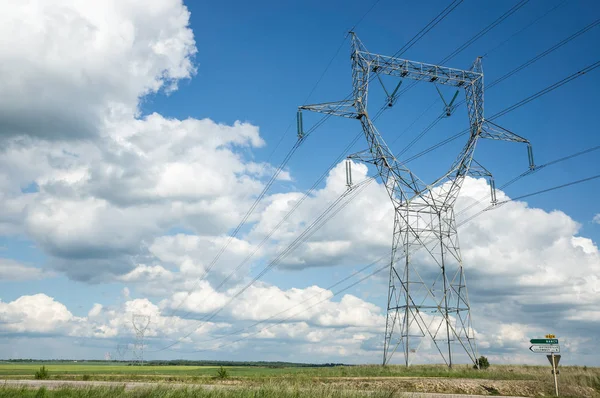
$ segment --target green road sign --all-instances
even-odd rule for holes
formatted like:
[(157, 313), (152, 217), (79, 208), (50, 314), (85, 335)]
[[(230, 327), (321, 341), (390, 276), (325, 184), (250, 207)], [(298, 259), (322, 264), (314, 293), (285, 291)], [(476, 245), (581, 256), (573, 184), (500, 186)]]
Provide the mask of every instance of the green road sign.
[(558, 339), (531, 339), (530, 342), (532, 344), (559, 344)]

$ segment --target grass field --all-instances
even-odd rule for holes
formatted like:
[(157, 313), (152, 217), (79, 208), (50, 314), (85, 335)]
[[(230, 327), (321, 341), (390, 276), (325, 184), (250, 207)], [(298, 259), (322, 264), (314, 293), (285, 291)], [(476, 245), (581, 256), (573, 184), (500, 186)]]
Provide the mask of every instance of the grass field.
[[(551, 396), (553, 391), (553, 380), (549, 366), (492, 366), (486, 370), (475, 370), (466, 365), (459, 365), (450, 370), (446, 367), (433, 365), (405, 367), (401, 366), (378, 366), (294, 367), (276, 367), (236, 366), (226, 367), (228, 378), (216, 378), (219, 366), (130, 366), (112, 363), (54, 363), (45, 363), (51, 380), (130, 381), (159, 382), (163, 385), (167, 383), (204, 384), (219, 384), (229, 387), (235, 387), (238, 395), (197, 395), (202, 396), (245, 397), (242, 392), (247, 388), (253, 394), (260, 390), (262, 395), (247, 395), (252, 396), (284, 396), (297, 387), (302, 389), (296, 397), (303, 397), (305, 389), (321, 388), (313, 391), (316, 397), (334, 397), (337, 391), (347, 391), (359, 393), (363, 391), (409, 391), (462, 393), (496, 395)], [(563, 397), (600, 397), (600, 368), (561, 367), (559, 377)], [(0, 363), (0, 379), (32, 379), (42, 363)], [(183, 390), (163, 392), (158, 395), (127, 395), (138, 393), (122, 391), (115, 395), (105, 395), (101, 389), (85, 395), (80, 391), (65, 391), (63, 395), (54, 395), (54, 391), (45, 392), (47, 397), (62, 396), (124, 396), (162, 396), (169, 397), (190, 396)], [(15, 389), (0, 389), (0, 396), (18, 396)], [(274, 387), (280, 395), (272, 395)], [(264, 390), (266, 385), (270, 390)]]
[[(184, 398), (190, 397), (209, 398), (343, 398), (360, 398), (364, 397), (381, 398), (390, 398), (390, 392), (384, 391), (379, 392), (343, 391), (329, 387), (318, 387), (305, 389), (270, 386), (253, 389), (233, 389), (205, 390), (197, 388), (169, 388), (161, 387), (150, 389), (128, 390), (121, 388), (92, 388), (78, 389), (68, 388), (52, 390), (46, 389), (0, 388), (0, 397), (7, 398), (25, 397), (38, 398), (61, 398), (65, 397), (90, 398)], [(402, 393), (397, 393), (394, 397), (401, 397)]]
[[(31, 378), (38, 368), (43, 365), (47, 367), (53, 376), (70, 375), (98, 375), (147, 376), (158, 375), (191, 377), (196, 376), (214, 376), (219, 366), (128, 366), (125, 364), (89, 364), (69, 363), (65, 364), (47, 363), (41, 363), (29, 364), (18, 363), (14, 364), (0, 364), (0, 377), (15, 376)], [(289, 373), (302, 368), (283, 368), (249, 367), (225, 367), (232, 376), (241, 377), (248, 377)]]

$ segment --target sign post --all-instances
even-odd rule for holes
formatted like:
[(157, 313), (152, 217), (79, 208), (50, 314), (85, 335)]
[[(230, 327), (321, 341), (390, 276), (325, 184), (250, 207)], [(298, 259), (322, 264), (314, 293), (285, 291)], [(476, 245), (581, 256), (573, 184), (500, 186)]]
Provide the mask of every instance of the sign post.
[(560, 360), (561, 356), (562, 355), (555, 355), (553, 352), (551, 355), (547, 355), (547, 357), (551, 364), (552, 364), (553, 370), (552, 372), (554, 376), (555, 390), (556, 396), (559, 396), (558, 385), (558, 381), (557, 377), (558, 371), (558, 364)]
[(555, 393), (557, 397), (559, 396), (558, 383), (558, 366), (561, 356), (562, 355), (554, 355), (560, 352), (559, 342), (555, 335), (551, 334), (547, 334), (544, 339), (530, 339), (530, 343), (532, 344), (529, 348), (531, 352), (538, 353), (548, 353), (547, 357), (550, 362), (552, 366), (552, 372), (554, 379), (555, 389)]

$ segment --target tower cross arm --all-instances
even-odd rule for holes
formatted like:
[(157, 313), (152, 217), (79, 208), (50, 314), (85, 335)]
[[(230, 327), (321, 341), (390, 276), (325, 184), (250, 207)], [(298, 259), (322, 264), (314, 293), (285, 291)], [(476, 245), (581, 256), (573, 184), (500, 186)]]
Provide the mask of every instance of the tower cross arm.
[(358, 118), (358, 115), (355, 110), (353, 100), (341, 100), (343, 101), (330, 102), (317, 104), (307, 105), (300, 106), (298, 109), (321, 113), (350, 118)]
[(370, 65), (371, 72), (385, 74), (413, 80), (433, 82), (452, 86), (459, 87), (471, 84), (483, 78), (483, 74), (475, 71), (458, 69), (412, 61), (363, 51), (358, 51), (359, 56)]

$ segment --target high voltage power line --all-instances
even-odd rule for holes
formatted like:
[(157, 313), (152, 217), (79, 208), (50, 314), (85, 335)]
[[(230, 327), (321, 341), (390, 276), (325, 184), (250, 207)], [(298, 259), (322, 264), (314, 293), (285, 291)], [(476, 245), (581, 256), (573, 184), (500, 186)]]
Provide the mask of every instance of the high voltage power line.
[(566, 3), (569, 0), (564, 0), (554, 6), (543, 14), (535, 19), (519, 30), (507, 38), (487, 52), (483, 56), (484, 58), (488, 56), (494, 52), (499, 48), (511, 40), (518, 35), (534, 25)]
[[(594, 176), (582, 179), (522, 195), (499, 202), (498, 204), (502, 204), (541, 194), (551, 191), (565, 188), (595, 179), (600, 178), (600, 174)], [(343, 292), (380, 272), (388, 267), (387, 263), (384, 267), (380, 268), (371, 274), (316, 303), (300, 312), (294, 314), (278, 322), (273, 326), (280, 324), (302, 313), (307, 311), (317, 305), (338, 295)], [(321, 295), (320, 293), (308, 298), (285, 310), (279, 312), (261, 321), (255, 323), (239, 331), (229, 333), (225, 336), (199, 342), (198, 343), (212, 341), (240, 333), (253, 327), (270, 320), (299, 306)], [(596, 150), (600, 149), (600, 145), (598, 145), (579, 152), (550, 161), (538, 167), (540, 169), (589, 153)], [(330, 290), (360, 273), (372, 267), (381, 261), (382, 257), (328, 287), (324, 289)], [(483, 213), (494, 208), (496, 208), (491, 206), (460, 222), (457, 226), (457, 228), (469, 222)], [(510, 185), (519, 179), (532, 174), (528, 171), (511, 180), (503, 185), (501, 189)], [(262, 329), (251, 336), (260, 333), (266, 329)], [(459, 214), (463, 212), (468, 209), (463, 209)], [(232, 342), (239, 342), (241, 339)]]
[[(229, 236), (225, 243), (221, 248), (213, 259), (206, 268), (203, 276), (196, 281), (193, 288), (188, 291), (182, 301), (172, 309), (171, 315), (178, 311), (191, 293), (208, 274), (237, 235), (250, 216), (264, 197), (283, 169), (287, 164), (300, 145), (301, 141), (297, 141), (292, 147), (269, 180), (259, 195), (248, 210), (236, 228)], [(306, 103), (314, 92), (331, 66), (347, 39), (348, 35), (346, 35), (331, 59), (326, 66), (324, 70), (308, 94), (304, 102)], [(354, 25), (352, 29), (356, 28), (381, 0), (375, 0), (371, 7), (366, 11)], [(283, 139), (293, 124), (292, 122), (286, 129), (268, 159), (270, 159), (280, 145)], [(315, 126), (307, 134), (307, 136), (325, 121), (330, 116), (325, 116), (319, 124)]]
[[(299, 146), (299, 142), (295, 144), (281, 163), (261, 193), (257, 198), (236, 228), (227, 240), (225, 245), (220, 249), (216, 256), (209, 264), (205, 271), (205, 276), (209, 273), (216, 263), (251, 215), (279, 175)], [(473, 43), (523, 6), (529, 0), (523, 0), (505, 13), (454, 51), (441, 62), (447, 61), (465, 49)], [(418, 33), (403, 47), (396, 54), (401, 54), (406, 51), (442, 20), (460, 4), (463, 0), (455, 0), (449, 5)], [(347, 37), (346, 36), (315, 85), (310, 92), (305, 102), (308, 100), (340, 51)], [(377, 0), (372, 6), (353, 27), (354, 29), (377, 4), (380, 0)], [(324, 122), (331, 115), (327, 115), (305, 135), (307, 136)], [(187, 299), (185, 297), (175, 308), (171, 314), (175, 313)], [(441, 116), (421, 134), (421, 136), (432, 128), (441, 118)], [(204, 277), (196, 282), (195, 287), (188, 292), (187, 297), (204, 278)], [(592, 26), (586, 29), (585, 31), (589, 30)], [(404, 152), (410, 148), (409, 146)]]
[(437, 25), (443, 20), (463, 2), (463, 0), (454, 0), (444, 9), (437, 15), (424, 27), (416, 34), (403, 46), (395, 53), (393, 57), (398, 57), (407, 51)]
[[(209, 351), (222, 348), (249, 338), (271, 328), (279, 325), (289, 320), (346, 291), (389, 267), (387, 263), (386, 265), (365, 276), (357, 281), (320, 300), (308, 307), (285, 318), (279, 320), (262, 329), (241, 338), (228, 343), (223, 344), (218, 347), (198, 350), (183, 351), (177, 350), (174, 352), (183, 353), (193, 353)], [(293, 306), (279, 312), (263, 320), (257, 321), (251, 325), (230, 333), (218, 337), (196, 342), (198, 343), (209, 342), (240, 334), (247, 330), (273, 319), (322, 295), (322, 291), (301, 301)], [(499, 204), (504, 204), (513, 201), (568, 187), (592, 180), (600, 178), (600, 174), (594, 176), (578, 180), (552, 187), (537, 191), (499, 202)], [(334, 288), (374, 266), (384, 259), (385, 255), (377, 260), (369, 264), (338, 281), (324, 289), (328, 291)], [(492, 208), (491, 206), (479, 212), (465, 220), (457, 224), (457, 227), (461, 227)], [(567, 158), (562, 158), (545, 164), (548, 165), (556, 163)], [(586, 153), (592, 151), (591, 147)]]
[[(183, 339), (190, 336), (197, 328), (201, 324), (209, 322), (213, 319), (224, 309), (263, 276), (309, 238), (334, 216), (337, 214), (368, 185), (374, 180), (370, 178), (358, 184), (351, 190), (347, 190), (334, 201), (306, 227), (302, 233), (296, 237), (292, 243), (291, 243), (263, 268), (260, 273), (247, 283), (232, 296), (226, 303), (216, 310), (206, 315), (200, 319), (194, 329), (189, 332), (172, 343), (159, 349), (146, 351), (149, 352), (159, 352), (170, 348), (179, 343)], [(346, 203), (342, 201), (347, 198)]]
[(516, 197), (497, 202), (496, 204), (493, 204), (481, 210), (457, 225), (461, 225), (467, 222), (481, 214), (485, 212), (498, 207), (509, 202), (515, 201), (526, 198), (534, 196), (556, 190), (579, 184), (600, 178), (600, 174), (596, 175), (552, 187), (521, 195)]
[[(205, 276), (212, 268), (226, 249), (228, 245), (237, 234), (242, 226), (264, 196), (280, 172), (285, 166), (301, 142), (300, 140), (292, 149), (288, 155), (284, 160), (274, 175), (265, 187), (265, 188), (261, 194), (254, 203), (250, 210), (246, 215), (246, 216), (238, 226), (234, 232), (229, 238), (226, 244), (219, 252), (213, 261), (209, 265), (204, 275)], [(487, 33), (492, 28), (502, 21), (507, 17), (513, 13), (519, 8), (527, 2), (523, 0), (518, 8), (513, 7), (499, 18), (482, 31)], [(310, 130), (305, 135), (305, 137), (321, 125), (331, 115), (326, 115)], [(186, 296), (175, 308), (175, 310), (171, 312), (171, 315), (180, 308), (187, 298), (195, 288), (195, 287), (188, 292)], [(438, 24), (441, 19), (439, 19), (440, 15), (450, 7), (454, 5), (453, 9), (460, 3), (452, 2), (444, 11), (434, 18)], [(468, 41), (469, 45), (482, 36), (481, 32), (480, 32)], [(453, 52), (454, 56), (457, 54), (468, 46), (463, 45)], [(219, 288), (225, 284), (228, 281), (232, 274), (230, 274), (224, 281), (220, 283)], [(249, 258), (248, 256), (236, 269), (238, 269), (246, 263)], [(196, 282), (195, 286), (197, 286), (204, 277)], [(260, 245), (261, 246), (264, 244), (267, 238), (262, 241)], [(285, 220), (285, 218), (278, 225), (278, 226), (282, 224)], [(320, 178), (317, 183), (313, 187), (320, 183)], [(444, 17), (448, 15), (448, 12), (442, 16)], [(309, 195), (304, 195), (303, 198), (304, 199)], [(187, 316), (191, 312), (189, 312), (184, 315)], [(381, 109), (377, 117), (381, 113)], [(311, 192), (313, 188), (310, 189), (309, 192)], [(354, 143), (358, 137), (353, 141)], [(423, 36), (421, 35), (419, 38)], [(285, 216), (289, 216), (289, 214)], [(259, 249), (254, 252), (253, 254)]]
[[(489, 120), (493, 120), (504, 115), (509, 112), (513, 111), (526, 104), (558, 88), (583, 75), (592, 71), (600, 66), (600, 60), (593, 63), (555, 83), (518, 102), (488, 118), (485, 119)], [(458, 133), (429, 147), (413, 156), (402, 161), (405, 164), (410, 162), (463, 136), (467, 134), (469, 130), (465, 129)]]
[[(488, 90), (522, 70), (530, 66), (539, 60), (557, 50), (561, 47), (595, 27), (600, 25), (600, 19), (597, 20), (588, 25), (577, 32), (571, 35), (530, 59), (496, 79), (486, 86), (486, 90)], [(401, 156), (409, 150), (413, 146), (427, 133), (433, 129), (444, 117), (444, 112), (438, 116), (423, 130), (404, 148), (396, 154), (397, 158)], [(463, 99), (456, 104), (455, 109), (467, 102)], [(438, 102), (436, 99), (425, 112)], [(397, 141), (399, 136), (391, 143), (391, 145)]]
[[(517, 67), (494, 81), (489, 85), (485, 86), (487, 90), (521, 70), (531, 65), (535, 62), (554, 51), (560, 47), (586, 32), (593, 27), (596, 26), (598, 21), (594, 22), (578, 32), (563, 40), (547, 50)], [(486, 57), (508, 41), (536, 23), (567, 2), (569, 0), (564, 0), (548, 11), (511, 36), (511, 37), (489, 51), (482, 57)], [(424, 129), (413, 141), (396, 156), (400, 156), (407, 151), (439, 122), (443, 119), (444, 114), (441, 114)], [(396, 136), (390, 144), (391, 146), (396, 142), (423, 116), (440, 100), (437, 99), (414, 121), (402, 132)], [(453, 107), (456, 108), (465, 103), (465, 100), (461, 100)], [(417, 83), (413, 82), (411, 87)]]
[[(343, 47), (349, 36), (347, 32), (343, 39), (330, 59), (325, 68), (309, 92), (303, 103), (307, 103), (310, 98), (313, 94), (319, 85)], [(266, 161), (268, 163), (273, 155), (277, 150), (291, 128), (295, 123), (294, 119), (288, 126), (285, 130), (276, 144), (273, 150), (269, 156)], [(350, 30), (354, 30), (371, 12), (377, 5), (381, 0), (375, 0), (372, 5), (360, 18), (352, 27)]]
[[(575, 153), (570, 155), (565, 156), (543, 164), (535, 167), (535, 169), (526, 171), (520, 174), (507, 182), (498, 188), (498, 190), (503, 190), (523, 178), (531, 175), (545, 168), (561, 162), (569, 160), (592, 152), (600, 149), (600, 144)], [(487, 197), (487, 194), (486, 197), (483, 197), (470, 205), (466, 207), (457, 213), (458, 216), (466, 212), (475, 206), (482, 203)], [(515, 200), (519, 198), (514, 198), (511, 200)]]
[[(313, 126), (314, 128), (308, 131), (310, 132), (306, 133), (308, 134), (316, 129), (316, 127), (320, 126), (328, 117), (330, 115), (326, 115), (321, 121), (320, 120), (316, 126)], [(278, 167), (279, 172), (275, 172), (277, 173), (273, 176), (276, 177), (271, 180), (274, 181), (279, 173), (282, 168), (286, 166), (284, 165), (288, 163), (287, 162), (285, 159), (283, 163), (282, 161), (282, 167), (281, 165), (279, 169)], [(264, 197), (264, 193), (266, 193), (266, 190), (264, 190), (263, 193), (263, 195), (259, 196), (259, 199), (254, 203), (256, 204)], [(211, 262), (211, 264), (208, 269), (207, 272), (211, 269), (214, 264), (214, 262)], [(239, 232), (239, 228), (233, 233), (236, 234)], [(266, 188), (268, 189), (271, 185), (272, 183), (272, 181), (270, 185), (269, 183)], [(527, 1), (519, 3), (522, 6)], [(255, 206), (251, 208), (252, 212), (254, 210), (256, 206)], [(295, 153), (296, 146), (295, 147), (294, 145), (293, 150)], [(247, 219), (247, 216), (244, 220), (243, 218), (244, 224)], [(179, 307), (176, 308), (178, 308), (180, 307), (182, 303), (180, 303)], [(321, 180), (322, 182), (322, 179), (319, 180), (319, 184)], [(455, 3), (457, 2), (453, 2), (451, 5)], [(518, 106), (522, 106), (524, 104), (522, 104)], [(512, 110), (516, 109), (515, 107), (514, 109), (510, 109)], [(552, 91), (553, 89), (549, 90)], [(513, 12), (517, 10), (512, 11)], [(353, 143), (354, 142), (350, 143), (353, 144)], [(285, 221), (285, 220), (286, 219), (282, 220)], [(229, 238), (232, 239), (232, 237)], [(582, 72), (585, 73), (587, 72)], [(516, 103), (515, 105), (517, 105)], [(501, 114), (500, 116), (502, 116)], [(499, 117), (498, 115), (497, 117)], [(456, 138), (458, 138), (457, 136)], [(293, 155), (293, 152), (292, 153)], [(291, 155), (290, 156), (291, 158)], [(286, 158), (287, 160), (287, 157)], [(223, 250), (224, 252), (224, 249)], [(219, 255), (220, 257), (220, 254)]]
[(534, 63), (540, 59), (553, 52), (559, 48), (585, 33), (600, 24), (600, 20), (599, 18), (585, 27), (573, 34), (557, 43), (553, 46), (542, 52), (526, 62), (495, 80), (487, 86), (488, 89), (500, 83), (511, 76)]
[[(184, 298), (171, 311), (170, 316), (177, 312), (195, 289), (201, 281), (203, 281), (241, 229), (266, 194), (281, 172), (286, 166), (293, 155), (302, 143), (308, 136), (325, 122), (331, 115), (325, 115), (314, 125), (305, 133), (303, 138), (295, 143), (270, 179), (244, 216), (234, 231), (229, 236), (226, 242), (206, 268), (202, 277), (198, 278), (193, 287), (189, 289)], [(434, 26), (442, 20), (464, 0), (454, 0), (448, 7), (434, 18), (435, 24), (428, 29), (426, 33)], [(305, 101), (307, 101), (315, 90), (345, 42), (348, 36), (346, 35), (340, 46), (330, 61), (327, 65), (325, 70), (320, 77), (315, 85), (310, 92)], [(377, 4), (381, 0), (376, 0), (372, 7), (369, 9), (353, 27), (353, 30)], [(313, 191), (320, 182), (319, 180), (313, 186), (303, 197), (302, 201)], [(354, 142), (360, 137), (359, 133)], [(422, 33), (417, 40), (423, 37)], [(421, 33), (420, 31), (415, 37)], [(351, 94), (346, 97), (349, 98)], [(322, 176), (321, 180), (325, 177)]]
[[(236, 335), (241, 333), (251, 328), (259, 325), (275, 318), (285, 313), (322, 295), (322, 293), (318, 293), (301, 301), (293, 306), (283, 310), (264, 319), (256, 322), (253, 324), (233, 332), (229, 333), (225, 335), (206, 340), (198, 341), (197, 343), (209, 342), (222, 339), (226, 337)], [(356, 271), (331, 285), (323, 289), (328, 291), (334, 288), (372, 267), (383, 260), (387, 256), (387, 252), (385, 255), (379, 258), (373, 262)], [(328, 299), (336, 295), (335, 294), (326, 298)]]
[[(438, 62), (437, 65), (443, 64), (455, 57), (482, 37), (500, 24), (526, 4), (530, 0), (522, 0), (512, 7), (495, 20), (489, 24), (476, 34), (464, 43), (458, 47), (447, 56)], [(419, 83), (419, 81), (412, 81), (407, 87), (400, 91), (400, 95), (404, 94), (407, 92)], [(394, 58), (397, 56), (395, 54)]]
[(457, 48), (450, 54), (440, 61), (438, 64), (444, 64), (453, 58), (465, 49), (467, 48), (494, 28), (500, 24), (526, 4), (527, 4), (529, 0), (522, 0), (515, 5), (490, 24), (480, 31), (466, 42)]
[[(293, 243), (294, 246), (290, 245), (285, 251), (286, 254), (282, 257), (281, 254), (274, 260), (256, 277), (239, 292), (226, 304), (219, 309), (217, 313), (213, 313), (208, 316), (203, 318), (203, 322), (207, 322), (213, 319), (219, 313), (230, 303), (242, 293), (257, 280), (261, 277), (286, 255), (297, 248), (302, 243), (298, 239), (306, 236), (306, 234), (310, 232), (316, 223), (314, 221), (311, 228), (310, 225)], [(547, 163), (543, 165), (539, 166), (540, 169), (557, 163), (563, 161), (600, 149), (600, 146), (596, 146), (588, 149)], [(343, 194), (320, 215), (316, 220), (320, 220), (328, 214), (341, 200), (347, 196), (348, 191)], [(526, 98), (534, 98), (527, 102), (529, 102), (551, 91), (546, 88)], [(179, 343), (180, 337), (177, 341), (170, 345), (157, 350), (151, 350), (147, 352), (155, 352), (167, 349)], [(374, 181), (376, 176), (373, 176), (362, 182), (359, 188), (365, 186), (372, 181)], [(360, 191), (357, 191), (344, 205), (345, 208), (350, 202)], [(559, 81), (565, 84), (573, 79), (566, 78)], [(494, 119), (505, 113), (502, 111), (492, 117), (489, 119)], [(525, 105), (523, 100), (516, 103), (518, 104)], [(578, 77), (583, 75), (578, 72), (574, 75)], [(516, 109), (514, 105), (506, 109)], [(183, 338), (187, 337), (193, 333), (193, 331), (183, 337)], [(548, 87), (556, 87), (556, 83)], [(510, 199), (512, 200), (516, 200), (521, 197)], [(575, 182), (576, 183), (587, 181), (587, 180)], [(309, 236), (317, 231), (312, 231)], [(522, 176), (529, 174), (525, 172)], [(341, 210), (340, 208), (334, 215)], [(510, 185), (508, 184), (502, 187)], [(527, 196), (533, 195), (531, 194)]]

